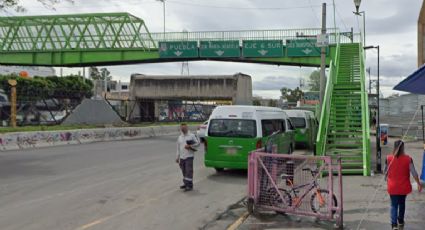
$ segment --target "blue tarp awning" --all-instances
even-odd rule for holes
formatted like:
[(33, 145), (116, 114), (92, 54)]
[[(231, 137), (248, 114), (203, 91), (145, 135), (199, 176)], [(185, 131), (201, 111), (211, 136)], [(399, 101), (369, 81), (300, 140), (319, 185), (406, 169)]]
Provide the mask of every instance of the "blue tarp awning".
[(425, 94), (425, 65), (423, 65), (417, 70), (402, 81), (393, 88), (395, 90), (403, 91), (408, 92), (415, 94)]

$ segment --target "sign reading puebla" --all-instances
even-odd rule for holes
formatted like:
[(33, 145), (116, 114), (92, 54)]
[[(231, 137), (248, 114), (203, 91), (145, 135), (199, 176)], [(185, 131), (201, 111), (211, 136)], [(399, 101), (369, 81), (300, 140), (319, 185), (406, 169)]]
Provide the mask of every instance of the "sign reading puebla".
[(243, 42), (243, 57), (282, 57), (284, 53), (283, 50), (282, 40), (246, 40), (244, 41)]
[(198, 57), (198, 52), (197, 41), (181, 41), (177, 42), (159, 42), (159, 54), (160, 58), (193, 58)]
[(287, 56), (290, 57), (306, 57), (311, 56), (309, 57), (320, 56), (321, 54), (321, 48), (320, 48), (316, 46), (318, 40), (314, 39), (297, 39), (295, 40), (287, 40), (286, 43)]
[(200, 57), (209, 57), (213, 58), (216, 57), (218, 58), (223, 57), (240, 57), (240, 50), (239, 41), (200, 41)]

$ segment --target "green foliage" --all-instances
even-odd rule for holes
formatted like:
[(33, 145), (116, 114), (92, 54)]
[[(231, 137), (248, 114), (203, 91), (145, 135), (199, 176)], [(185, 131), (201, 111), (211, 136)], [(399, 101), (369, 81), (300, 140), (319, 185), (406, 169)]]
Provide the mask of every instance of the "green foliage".
[(86, 97), (91, 97), (93, 85), (92, 81), (79, 76), (72, 75), (63, 77), (51, 76), (53, 77), (43, 77), (25, 78), (19, 77), (16, 75), (0, 75), (0, 87), (4, 90), (7, 95), (10, 95), (10, 87), (8, 83), (8, 79), (17, 79), (17, 84), (16, 88), (18, 101), (34, 101), (51, 98), (62, 99), (73, 99), (80, 100)]
[(282, 98), (286, 99), (289, 102), (296, 102), (303, 98), (304, 92), (298, 87), (295, 89), (291, 89), (284, 87), (281, 90)]
[(258, 98), (254, 98), (253, 101), (253, 105), (256, 106), (260, 106), (261, 104), (260, 100)]
[(89, 70), (89, 75), (92, 80), (104, 80), (106, 79), (108, 81), (112, 80), (112, 76), (110, 75), (110, 71), (106, 68), (101, 68), (100, 70), (96, 67), (90, 67)]
[(310, 74), (308, 84), (310, 92), (311, 91), (320, 91), (320, 73), (317, 69)]
[(277, 100), (270, 99), (268, 103), (268, 106), (271, 107), (277, 107)]

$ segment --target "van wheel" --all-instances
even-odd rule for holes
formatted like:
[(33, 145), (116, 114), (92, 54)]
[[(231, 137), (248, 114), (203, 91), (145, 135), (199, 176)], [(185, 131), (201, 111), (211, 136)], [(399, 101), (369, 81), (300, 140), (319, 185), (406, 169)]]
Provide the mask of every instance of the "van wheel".
[(293, 149), (292, 145), (290, 145), (288, 153), (289, 155), (293, 153)]
[(218, 173), (223, 171), (225, 169), (221, 168), (215, 168), (216, 172)]

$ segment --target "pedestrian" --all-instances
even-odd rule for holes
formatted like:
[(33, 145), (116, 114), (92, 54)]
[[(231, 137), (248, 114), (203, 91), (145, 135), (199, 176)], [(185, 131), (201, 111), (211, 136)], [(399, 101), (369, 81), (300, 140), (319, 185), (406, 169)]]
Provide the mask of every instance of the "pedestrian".
[(418, 175), (411, 157), (405, 153), (404, 142), (401, 140), (399, 140), (394, 143), (394, 149), (392, 155), (388, 155), (386, 159), (385, 170), (387, 182), (387, 190), (390, 196), (391, 202), (391, 224), (393, 230), (403, 230), (405, 222), (404, 223), (405, 206), (406, 196), (412, 192), (412, 187), (410, 179), (410, 173), (416, 181), (418, 187), (418, 191), (421, 192), (422, 188)]
[(177, 146), (176, 161), (179, 165), (183, 175), (183, 185), (180, 186), (180, 189), (184, 189), (184, 191), (189, 191), (193, 190), (193, 166), (194, 154), (197, 150), (200, 144), (198, 139), (196, 135), (191, 133), (188, 129), (188, 125), (183, 123), (180, 127), (181, 134), (177, 140)]

